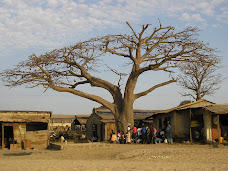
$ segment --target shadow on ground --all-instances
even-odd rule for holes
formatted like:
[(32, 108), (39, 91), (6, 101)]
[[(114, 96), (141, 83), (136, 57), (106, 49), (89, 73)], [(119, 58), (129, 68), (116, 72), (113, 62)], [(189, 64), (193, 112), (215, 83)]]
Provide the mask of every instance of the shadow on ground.
[(31, 152), (13, 152), (15, 153), (2, 154), (5, 156), (23, 156), (30, 155), (33, 153)]

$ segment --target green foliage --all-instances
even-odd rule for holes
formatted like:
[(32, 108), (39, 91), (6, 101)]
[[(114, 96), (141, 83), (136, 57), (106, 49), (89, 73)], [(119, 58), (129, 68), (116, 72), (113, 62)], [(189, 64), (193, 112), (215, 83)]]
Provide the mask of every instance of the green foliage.
[(190, 100), (185, 100), (181, 102), (179, 106), (185, 105), (186, 104), (194, 102)]

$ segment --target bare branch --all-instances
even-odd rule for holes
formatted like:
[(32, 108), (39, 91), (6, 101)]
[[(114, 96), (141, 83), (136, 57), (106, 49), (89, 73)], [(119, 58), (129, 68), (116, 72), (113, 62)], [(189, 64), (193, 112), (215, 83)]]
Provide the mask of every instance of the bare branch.
[(119, 72), (111, 68), (107, 65), (106, 65), (110, 71), (111, 71), (120, 77), (118, 83), (118, 87), (120, 87), (120, 82), (122, 79), (122, 77), (128, 75), (124, 73), (119, 73)]
[(74, 88), (78, 86), (79, 85), (86, 84), (90, 82), (88, 81), (81, 81), (83, 82), (78, 82), (71, 86), (71, 88)]
[(93, 101), (97, 102), (107, 107), (112, 111), (114, 111), (114, 105), (106, 100), (98, 96), (90, 94), (88, 94), (78, 90), (75, 90), (71, 88), (62, 87), (56, 86), (52, 84), (50, 84), (50, 87), (56, 91), (61, 92), (68, 92), (75, 95), (85, 98), (86, 98)]
[(125, 23), (129, 26), (133, 33), (136, 38), (139, 39), (139, 38), (134, 30), (131, 25), (127, 22)]
[(179, 76), (178, 83), (179, 85), (187, 90), (190, 90), (190, 93), (183, 93), (184, 96), (189, 95), (194, 96), (194, 99), (198, 100), (202, 99), (205, 95), (210, 95), (214, 93), (214, 91), (218, 89), (222, 81), (221, 74), (216, 74), (216, 70), (220, 67), (218, 66), (219, 58), (215, 57), (204, 57), (203, 62), (201, 57), (197, 59), (199, 60), (189, 63), (182, 63), (179, 67), (182, 74), (180, 75)]
[(148, 94), (149, 93), (158, 88), (169, 84), (177, 81), (173, 79), (168, 81), (167, 81), (156, 85), (145, 91), (137, 94), (136, 93), (134, 97), (136, 98), (134, 99), (137, 99)]

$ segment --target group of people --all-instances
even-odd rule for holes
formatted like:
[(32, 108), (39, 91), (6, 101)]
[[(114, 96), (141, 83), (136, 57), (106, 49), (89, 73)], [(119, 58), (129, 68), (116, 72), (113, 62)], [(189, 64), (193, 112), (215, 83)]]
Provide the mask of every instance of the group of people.
[(139, 125), (138, 127), (134, 126), (131, 131), (131, 129), (129, 125), (127, 128), (127, 132), (125, 135), (123, 131), (118, 131), (117, 135), (112, 129), (112, 131), (110, 135), (110, 142), (115, 143), (126, 144), (133, 143), (152, 144), (162, 143), (164, 142), (171, 145), (172, 141), (171, 126), (169, 122), (168, 121), (166, 128), (163, 129), (158, 131), (157, 130), (153, 125), (147, 126), (141, 126)]

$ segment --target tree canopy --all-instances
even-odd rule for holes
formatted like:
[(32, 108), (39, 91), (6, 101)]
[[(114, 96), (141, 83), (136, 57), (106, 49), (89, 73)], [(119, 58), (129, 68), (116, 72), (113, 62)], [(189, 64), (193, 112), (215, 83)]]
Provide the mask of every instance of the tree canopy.
[[(42, 86), (46, 89), (50, 88), (59, 92), (66, 92), (92, 100), (106, 107), (114, 114), (118, 128), (125, 131), (128, 125), (134, 126), (133, 109), (133, 105), (135, 100), (148, 94), (158, 88), (167, 85), (176, 81), (172, 74), (180, 62), (186, 62), (190, 63), (199, 60), (205, 62), (207, 57), (212, 55), (214, 50), (198, 39), (199, 30), (194, 27), (189, 27), (181, 31), (177, 31), (173, 26), (163, 26), (160, 22), (157, 27), (152, 27), (150, 24), (142, 25), (140, 29), (134, 29), (127, 21), (126, 23), (129, 28), (129, 34), (109, 35), (92, 38), (87, 41), (80, 42), (74, 45), (51, 51), (39, 56), (33, 54), (25, 61), (21, 62), (13, 69), (6, 70), (1, 73), (1, 77), (7, 84), (7, 86), (13, 87), (23, 85), (30, 87)], [(128, 60), (126, 67), (130, 68), (130, 73), (122, 73), (117, 70), (113, 69), (108, 65), (110, 70), (119, 76), (119, 80), (114, 84), (100, 77), (96, 76), (96, 69), (102, 57), (108, 55), (112, 55), (112, 57), (119, 56)], [(139, 77), (144, 73), (160, 71), (170, 73), (170, 79), (160, 83), (153, 85), (149, 88), (138, 93), (134, 91)], [(92, 87), (98, 87), (108, 91), (112, 97), (112, 101), (109, 101), (100, 96), (96, 95), (80, 90), (78, 87), (86, 84)], [(121, 89), (120, 83), (125, 76), (124, 90)]]
[(222, 81), (222, 79), (221, 74), (216, 71), (219, 69), (220, 58), (214, 55), (206, 57), (206, 62), (202, 61), (197, 61), (189, 63), (184, 62), (180, 64), (180, 67), (181, 75), (179, 75), (179, 79), (178, 82), (180, 86), (184, 88), (187, 91), (181, 94), (184, 96), (190, 96), (194, 98), (195, 100), (199, 100), (203, 98), (206, 95), (212, 95), (219, 87)]
[(185, 101), (181, 101), (179, 105), (180, 106), (190, 103), (192, 103), (192, 101), (190, 100), (183, 100)]

